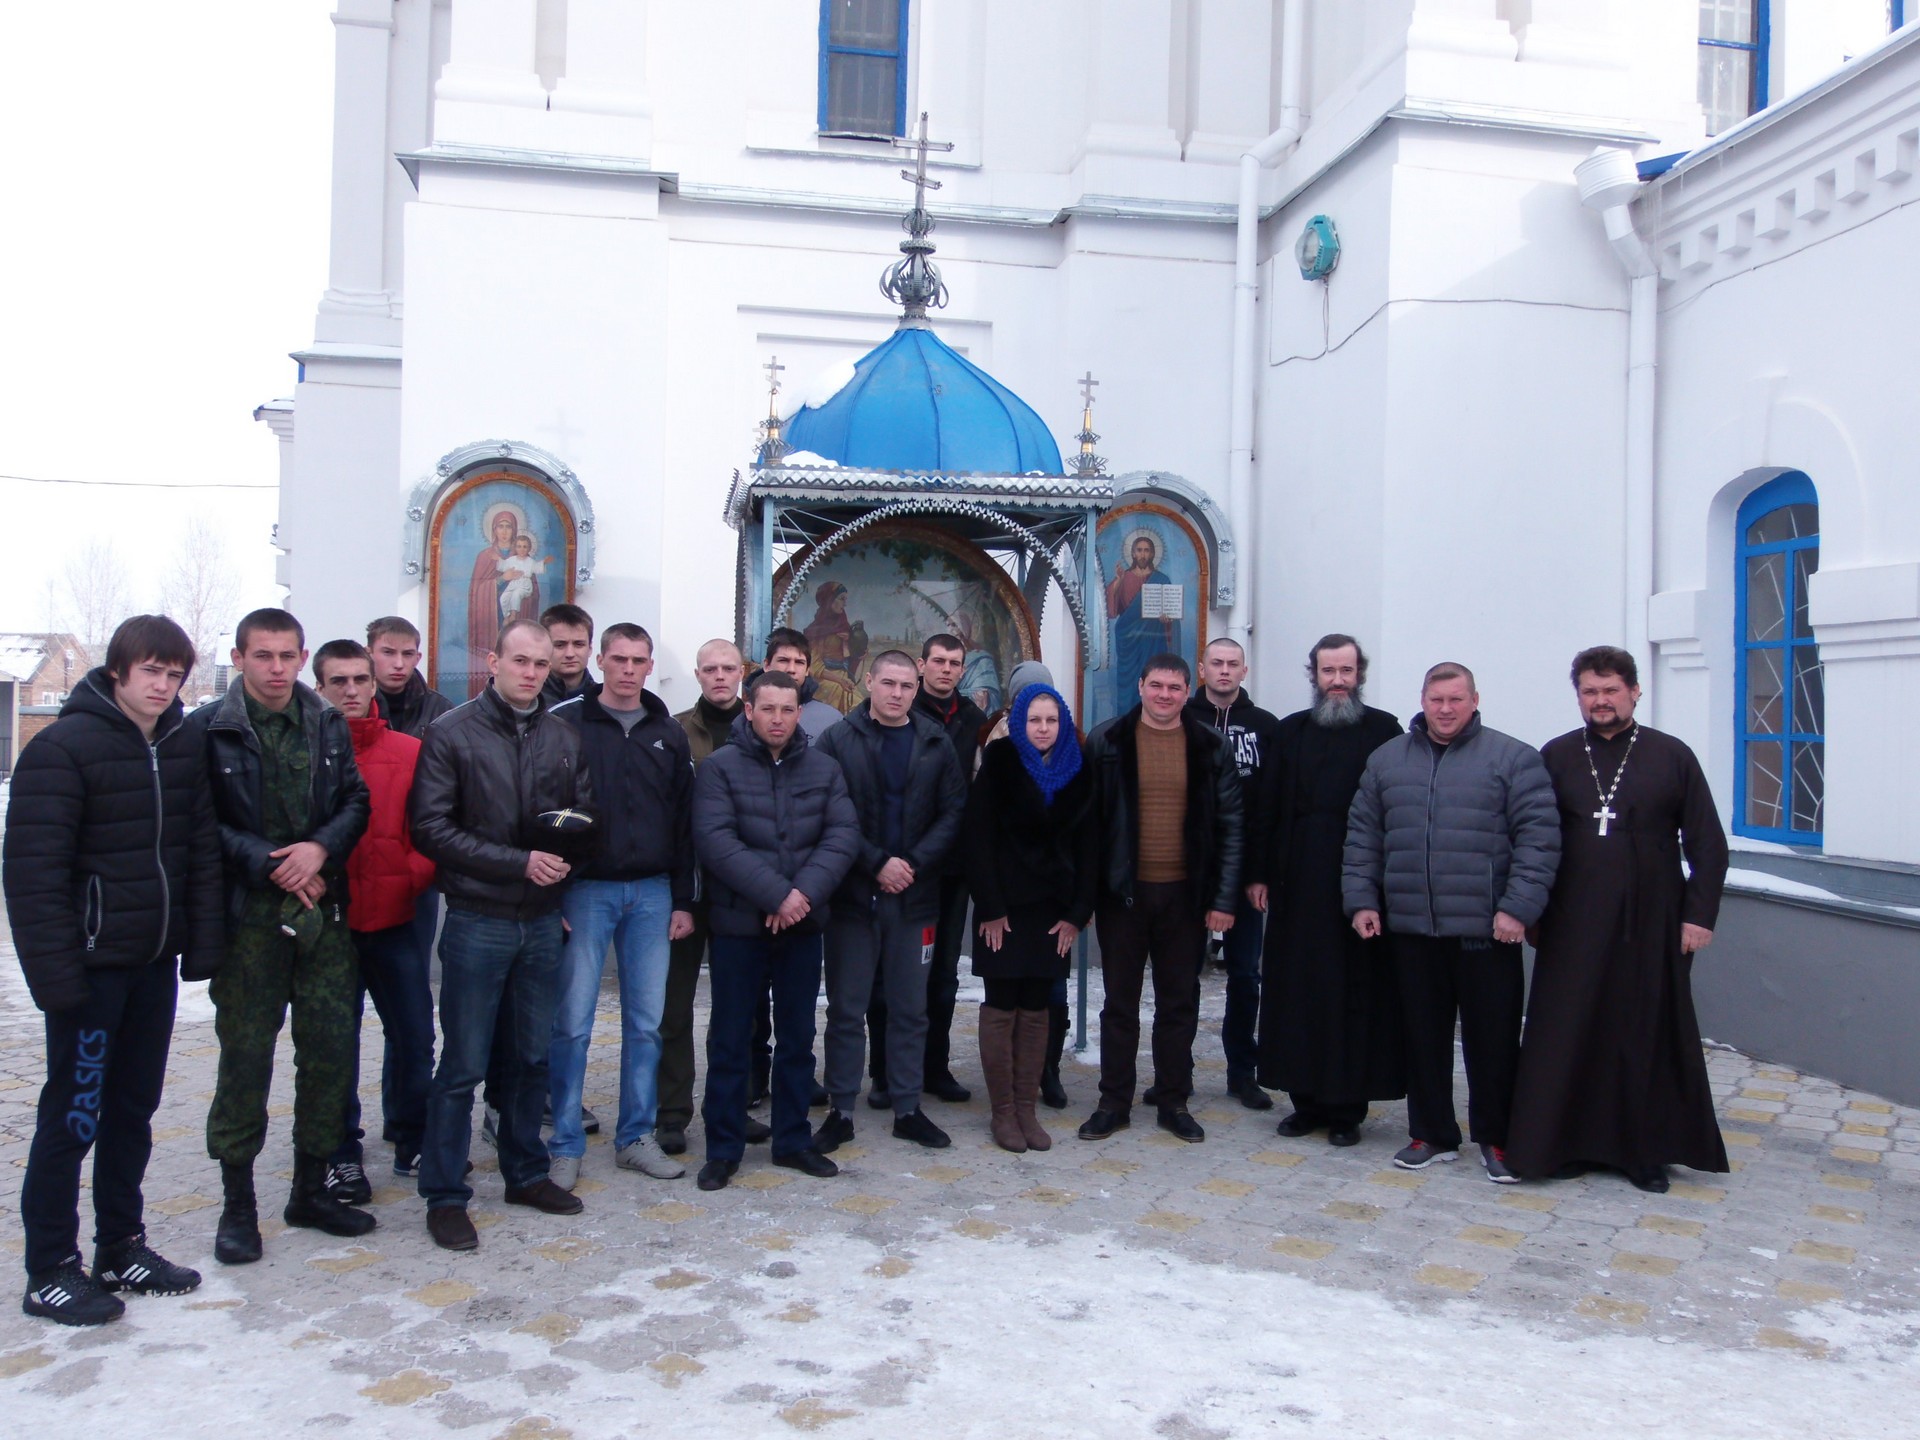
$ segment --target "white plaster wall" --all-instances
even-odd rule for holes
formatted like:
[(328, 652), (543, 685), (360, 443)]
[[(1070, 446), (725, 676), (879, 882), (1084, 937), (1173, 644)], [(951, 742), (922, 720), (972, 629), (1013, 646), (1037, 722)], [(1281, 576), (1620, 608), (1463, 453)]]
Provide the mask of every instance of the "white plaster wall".
[(1920, 486), (1913, 478), (1910, 412), (1920, 385), (1920, 357), (1907, 339), (1920, 327), (1920, 300), (1901, 282), (1920, 237), (1920, 219), (1903, 207), (1770, 265), (1737, 273), (1662, 311), (1656, 586), (1662, 592), (1701, 592), (1698, 633), (1704, 669), (1683, 645), (1682, 670), (1665, 661), (1662, 722), (1699, 748), (1725, 807), (1733, 794), (1733, 513), (1740, 499), (1781, 469), (1804, 469), (1815, 482), (1821, 505), (1821, 575), (1811, 589), (1826, 668), (1827, 777), (1825, 847), (1829, 854), (1920, 862), (1920, 771), (1909, 762), (1912, 706), (1920, 699), (1920, 624), (1840, 619), (1871, 614), (1854, 606), (1822, 609), (1837, 574), (1920, 587)]
[[(592, 183), (575, 177), (500, 182), (464, 178), (432, 182), (409, 214), (408, 352), (398, 476), (392, 493), (404, 493), (447, 452), (465, 443), (492, 438), (530, 441), (571, 466), (592, 498), (599, 539), (594, 580), (578, 597), (603, 620), (652, 620), (659, 612), (666, 535), (661, 524), (667, 408), (664, 381), (670, 350), (666, 333), (667, 243), (649, 185)], [(485, 206), (490, 185), (510, 183), (519, 205), (541, 204), (542, 211)]]
[[(333, 638), (364, 639), (366, 621), (387, 613), (415, 613), (401, 602), (400, 506), (395, 499), (392, 479), (399, 446), (401, 393), (397, 365), (366, 362), (310, 361), (295, 394), (296, 429), (290, 474), (283, 470), (278, 521), (284, 581), (290, 589), (285, 605), (303, 622), (311, 649)], [(269, 602), (250, 598), (248, 607)]]

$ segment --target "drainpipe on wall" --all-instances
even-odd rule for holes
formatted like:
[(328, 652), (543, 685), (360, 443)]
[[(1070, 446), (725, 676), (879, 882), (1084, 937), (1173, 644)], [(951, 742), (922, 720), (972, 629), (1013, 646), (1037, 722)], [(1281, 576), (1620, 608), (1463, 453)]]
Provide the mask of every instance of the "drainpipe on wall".
[(1228, 507), (1238, 548), (1235, 568), (1236, 584), (1227, 633), (1244, 644), (1251, 632), (1256, 565), (1253, 556), (1255, 531), (1253, 461), (1258, 353), (1256, 320), (1260, 173), (1290, 152), (1300, 140), (1304, 66), (1305, 0), (1283, 0), (1279, 128), (1241, 156), (1236, 234), (1230, 393), (1230, 450)]
[(1583, 204), (1601, 214), (1610, 244), (1630, 280), (1625, 456), (1623, 644), (1640, 664), (1649, 722), (1654, 718), (1653, 660), (1648, 647), (1648, 607), (1654, 588), (1655, 418), (1656, 411), (1658, 270), (1651, 250), (1635, 228), (1629, 206), (1641, 187), (1635, 159), (1624, 149), (1601, 147), (1574, 169)]

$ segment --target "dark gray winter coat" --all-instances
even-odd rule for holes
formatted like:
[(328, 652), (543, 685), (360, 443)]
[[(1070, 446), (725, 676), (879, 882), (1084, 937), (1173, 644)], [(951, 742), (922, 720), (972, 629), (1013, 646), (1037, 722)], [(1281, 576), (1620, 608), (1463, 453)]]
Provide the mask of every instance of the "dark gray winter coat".
[[(904, 806), (902, 857), (914, 868), (916, 879), (901, 898), (902, 912), (909, 920), (932, 920), (940, 905), (940, 879), (960, 834), (967, 793), (952, 743), (941, 725), (916, 710), (907, 716), (914, 735)], [(877, 874), (892, 857), (878, 841), (885, 832), (886, 793), (881, 752), (883, 737), (867, 703), (862, 703), (815, 742), (817, 749), (839, 763), (862, 828), (860, 852), (835, 897), (860, 912), (870, 909), (877, 894)]]
[(1542, 915), (1559, 862), (1560, 838), (1557, 801), (1540, 753), (1519, 740), (1483, 726), (1478, 713), (1449, 745), (1437, 746), (1428, 739), (1424, 716), (1416, 717), (1408, 733), (1377, 748), (1370, 757), (1349, 811), (1343, 866), (1343, 904), (1349, 917), (1363, 909), (1381, 912), (1386, 930), (1404, 934), (1483, 939), (1490, 937), (1496, 911), (1530, 926)]
[(702, 869), (712, 931), (729, 936), (766, 936), (765, 917), (778, 909), (792, 889), (798, 888), (811, 903), (811, 913), (793, 929), (801, 934), (821, 931), (829, 915), (829, 900), (861, 852), (860, 824), (839, 765), (811, 744), (804, 730), (798, 727), (777, 761), (743, 713), (734, 720), (730, 742), (712, 754), (698, 769), (694, 790), (693, 817), (695, 850)]

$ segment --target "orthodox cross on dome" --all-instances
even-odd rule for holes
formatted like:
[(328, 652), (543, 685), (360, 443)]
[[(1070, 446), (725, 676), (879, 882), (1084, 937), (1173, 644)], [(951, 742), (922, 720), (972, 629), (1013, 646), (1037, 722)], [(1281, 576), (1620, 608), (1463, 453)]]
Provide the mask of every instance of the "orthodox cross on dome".
[(1106, 459), (1095, 452), (1095, 444), (1101, 437), (1092, 429), (1093, 390), (1099, 383), (1089, 370), (1079, 381), (1083, 402), (1082, 426), (1076, 437), (1080, 448), (1070, 462), (1070, 467), (1075, 476), (1090, 477), (1104, 474)]
[(759, 463), (763, 466), (777, 465), (790, 450), (782, 436), (782, 423), (778, 414), (777, 397), (781, 388), (779, 376), (787, 367), (778, 362), (777, 356), (772, 356), (767, 364), (761, 367), (767, 375), (769, 386), (769, 401), (767, 417), (760, 426), (762, 437), (758, 452)]
[(899, 323), (902, 328), (928, 328), (927, 309), (944, 307), (948, 295), (936, 267), (929, 261), (936, 248), (929, 237), (935, 225), (926, 208), (926, 190), (941, 188), (941, 182), (927, 177), (928, 153), (952, 151), (953, 143), (928, 140), (928, 114), (920, 113), (917, 137), (892, 142), (896, 147), (915, 154), (915, 168), (901, 170), (901, 177), (915, 183), (914, 206), (902, 223), (909, 236), (899, 245), (904, 257), (887, 268), (880, 281), (881, 292), (903, 307), (904, 313)]

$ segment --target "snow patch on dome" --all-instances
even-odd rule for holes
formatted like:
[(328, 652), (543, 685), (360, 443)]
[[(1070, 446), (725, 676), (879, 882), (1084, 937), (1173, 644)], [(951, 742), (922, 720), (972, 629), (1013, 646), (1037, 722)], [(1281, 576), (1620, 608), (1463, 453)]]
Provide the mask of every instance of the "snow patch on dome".
[(784, 423), (802, 408), (819, 408), (827, 404), (855, 378), (857, 360), (846, 358), (825, 367), (794, 386), (783, 388), (776, 413)]

